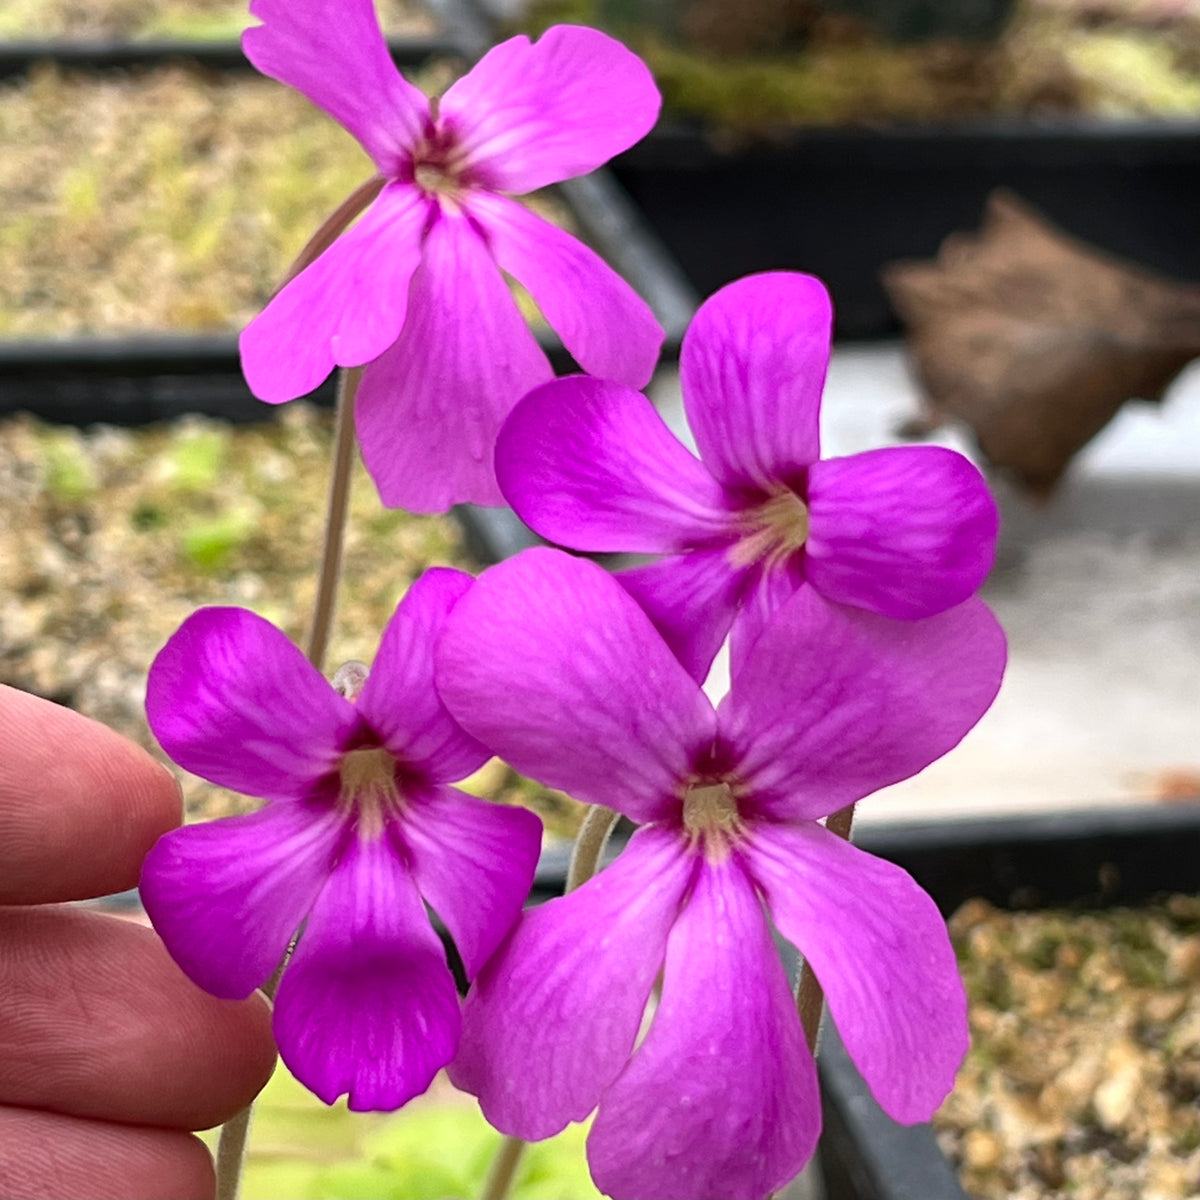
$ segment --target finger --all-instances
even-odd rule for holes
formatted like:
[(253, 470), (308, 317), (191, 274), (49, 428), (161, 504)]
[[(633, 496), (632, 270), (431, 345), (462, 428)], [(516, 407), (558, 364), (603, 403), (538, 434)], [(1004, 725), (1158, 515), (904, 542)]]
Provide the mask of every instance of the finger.
[(260, 995), (243, 1002), (220, 1001), (194, 986), (171, 960), (157, 936), (149, 928), (71, 907), (0, 909), (0, 1103), (135, 1124), (199, 1130), (220, 1123), (248, 1104), (269, 1078), (275, 1060), (268, 1005)]
[(32, 904), (91, 897), (134, 887), (143, 856), (160, 835), (180, 823), (181, 795), (170, 773), (136, 745), (111, 730), (68, 709), (8, 687), (0, 686), (0, 904)]
[(130, 1127), (50, 1113), (0, 1107), (0, 1196), (44, 1200), (77, 1200), (82, 1196), (98, 1200), (212, 1200), (215, 1184), (212, 1163), (206, 1147), (192, 1135), (172, 1130)]

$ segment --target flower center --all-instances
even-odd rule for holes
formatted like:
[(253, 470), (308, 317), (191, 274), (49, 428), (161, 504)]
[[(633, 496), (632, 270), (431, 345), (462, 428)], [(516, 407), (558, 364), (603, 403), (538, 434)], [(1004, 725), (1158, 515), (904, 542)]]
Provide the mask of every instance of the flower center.
[(435, 123), (427, 131), (423, 139), (413, 152), (413, 182), (425, 193), (446, 203), (454, 203), (470, 185), (466, 156), (457, 144), (457, 139), (453, 133)]
[(731, 549), (729, 556), (734, 565), (744, 567), (760, 562), (769, 567), (778, 565), (801, 548), (809, 537), (809, 508), (793, 491), (785, 490), (775, 494), (763, 503), (741, 514), (740, 522), (745, 531)]
[(711, 859), (723, 858), (741, 830), (741, 820), (730, 783), (694, 783), (687, 786), (683, 798), (683, 824), (693, 845), (703, 842), (705, 855)]
[(461, 190), (461, 183), (458, 177), (449, 172), (443, 165), (433, 162), (420, 162), (414, 168), (414, 178), (416, 185), (429, 194), (453, 197)]
[(368, 747), (347, 751), (339, 762), (340, 785), (339, 805), (348, 816), (353, 814), (360, 838), (365, 840), (377, 838), (383, 831), (387, 818), (392, 811), (399, 809), (403, 801), (396, 779), (396, 761), (383, 747)]

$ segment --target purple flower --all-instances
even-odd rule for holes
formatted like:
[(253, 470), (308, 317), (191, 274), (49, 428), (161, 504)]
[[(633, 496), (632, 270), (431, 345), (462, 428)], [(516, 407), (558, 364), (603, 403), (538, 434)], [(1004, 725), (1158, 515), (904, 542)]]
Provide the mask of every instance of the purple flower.
[(496, 430), (519, 396), (554, 374), (517, 307), (501, 271), (523, 283), (583, 369), (637, 387), (649, 381), (663, 334), (646, 304), (593, 251), (509, 198), (593, 170), (644, 136), (656, 120), (661, 98), (645, 65), (623, 46), (596, 30), (559, 25), (535, 42), (516, 36), (493, 49), (434, 102), (398, 74), (381, 35), (371, 0), (252, 0), (250, 12), (264, 22), (243, 35), (245, 53), (260, 71), (303, 92), (356, 136), (387, 182), (361, 220), (277, 294), (241, 336), (242, 363), (250, 388), (263, 400), (278, 404), (309, 392), (337, 366), (369, 365), (357, 397), (357, 425), (363, 456), (385, 504), (415, 511), (442, 511), (457, 502), (503, 503), (493, 474)]
[(677, 441), (644, 396), (618, 383), (575, 377), (540, 386), (517, 406), (500, 433), (495, 466), (505, 497), (531, 528), (555, 543), (580, 550), (641, 552), (666, 556), (618, 575), (692, 674), (702, 679), (732, 625), (735, 667), (772, 614), (806, 581), (827, 598), (895, 618), (922, 618), (950, 609), (974, 593), (991, 567), (998, 522), (995, 505), (979, 472), (964, 456), (935, 446), (888, 448), (819, 461), (818, 416), (829, 353), (831, 309), (825, 286), (808, 275), (777, 273), (748, 277), (723, 288), (700, 307), (685, 337), (681, 357), (683, 399), (700, 460)]
[[(551, 550), (532, 550), (485, 573), (450, 618), (438, 648), (437, 677), (444, 701), (464, 726), (526, 774), (587, 801), (615, 808), (643, 826), (613, 864), (576, 892), (524, 914), (466, 997), (462, 1046), (450, 1072), (455, 1082), (478, 1095), (486, 1116), (505, 1133), (542, 1139), (599, 1107), (588, 1141), (591, 1170), (600, 1189), (617, 1198), (759, 1198), (785, 1183), (812, 1153), (821, 1122), (816, 1076), (768, 920), (807, 957), (820, 979), (842, 1039), (884, 1109), (902, 1123), (926, 1120), (948, 1091), (967, 1044), (965, 1001), (945, 927), (931, 899), (903, 871), (842, 841), (817, 823), (825, 815), (920, 770), (955, 745), (991, 704), (1004, 669), (1005, 637), (984, 603), (973, 598), (939, 616), (903, 623), (824, 601), (812, 588), (799, 589), (766, 628), (716, 711), (630, 597), (598, 566)], [(644, 1009), (661, 970), (662, 996), (644, 1040), (634, 1049)]]
[(454, 722), (433, 691), (433, 644), (450, 610), (472, 581), (459, 571), (429, 570), (407, 593), (384, 633), (377, 658), (356, 703), (340, 695), (274, 626), (244, 609), (207, 607), (190, 616), (158, 655), (149, 674), (148, 721), (164, 749), (181, 766), (219, 785), (268, 800), (260, 812), (182, 828), (163, 837), (147, 856), (140, 887), (147, 911), (175, 960), (197, 985), (222, 998), (244, 998), (273, 974), (298, 928), (303, 934), (279, 984), (273, 1020), (281, 1055), (294, 1074), (328, 1104), (347, 1091), (351, 1109), (395, 1109), (424, 1090), (457, 1049), (461, 1019), (455, 984), (423, 901), (447, 924), (470, 977), (478, 971), (518, 914), (531, 882), (539, 848), (541, 823), (529, 811), (492, 805), (445, 786), (479, 768), (489, 753)]

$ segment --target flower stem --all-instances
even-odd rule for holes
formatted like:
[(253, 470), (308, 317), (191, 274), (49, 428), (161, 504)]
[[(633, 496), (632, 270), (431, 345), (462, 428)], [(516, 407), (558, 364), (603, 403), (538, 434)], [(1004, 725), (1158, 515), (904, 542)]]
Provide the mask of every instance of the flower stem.
[[(798, 992), (798, 1008), (809, 1050), (815, 1055), (824, 1003), (824, 992), (809, 964), (806, 960), (802, 968)], [(849, 840), (852, 826), (855, 806), (852, 804), (830, 815), (826, 822), (826, 829), (845, 840)]]
[(277, 290), (281, 289), (324, 252), (362, 211), (378, 196), (386, 181), (383, 175), (376, 174), (357, 187), (322, 224), (305, 245), (285, 275)]
[[(590, 805), (585, 813), (572, 852), (563, 894), (573, 891), (595, 875), (606, 844), (619, 818), (619, 814), (600, 805)], [(491, 1166), (482, 1195), (482, 1200), (506, 1200), (526, 1145), (525, 1141), (517, 1137), (505, 1136)]]
[[(221, 1127), (215, 1163), (215, 1175), (216, 1181), (215, 1200), (236, 1200), (239, 1188), (254, 1100)], [(285, 966), (292, 953), (297, 939), (293, 938), (276, 970), (260, 990), (269, 1001), (273, 1001)]]
[(585, 813), (571, 856), (564, 892), (568, 893), (576, 889), (595, 875), (606, 844), (619, 818), (619, 814), (600, 805), (590, 805)]
[(343, 368), (339, 375), (332, 468), (328, 497), (326, 522), (317, 591), (307, 650), (308, 659), (320, 670), (324, 659), (334, 612), (340, 573), (355, 447), (354, 401), (363, 368)]
[[(317, 591), (307, 649), (308, 659), (320, 670), (324, 659), (335, 609), (340, 573), (355, 447), (354, 400), (362, 368), (341, 369), (339, 379), (333, 452), (326, 521)], [(239, 1186), (253, 1106), (253, 1102), (223, 1125), (219, 1138), (216, 1159), (216, 1200), (236, 1200)], [(291, 953), (290, 945), (279, 967), (260, 990), (272, 1002), (284, 968)]]
[(482, 1194), (482, 1200), (504, 1200), (507, 1196), (527, 1142), (519, 1138), (505, 1135), (492, 1163)]

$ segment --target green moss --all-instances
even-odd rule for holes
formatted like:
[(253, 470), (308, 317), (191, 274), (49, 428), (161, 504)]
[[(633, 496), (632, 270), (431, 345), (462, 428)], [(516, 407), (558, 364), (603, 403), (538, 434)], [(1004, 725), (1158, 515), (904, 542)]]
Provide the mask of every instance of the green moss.
[(203, 572), (212, 573), (228, 570), (235, 553), (245, 545), (255, 530), (254, 516), (245, 509), (235, 508), (208, 519), (197, 519), (188, 524), (181, 535), (181, 552), (190, 564)]
[(49, 496), (62, 505), (76, 506), (88, 500), (96, 490), (96, 480), (91, 462), (76, 433), (69, 430), (51, 430), (41, 440), (42, 465), (45, 488)]
[[(631, 23), (626, 10), (590, 0), (538, 0), (524, 27), (539, 31), (562, 20), (605, 28), (631, 45), (648, 62), (662, 90), (667, 115), (699, 119), (718, 131), (754, 135), (780, 126), (961, 120), (969, 115), (1042, 113), (1066, 110), (1108, 116), (1195, 116), (1200, 104), (1200, 85), (1194, 63), (1195, 21), (1186, 15), (1153, 24), (1110, 17), (1107, 23), (1090, 22), (1082, 12), (1065, 12), (1024, 0), (997, 39), (983, 43), (941, 36), (915, 44), (896, 44), (854, 18), (814, 19), (814, 12), (798, 7), (782, 19), (791, 23), (783, 35), (770, 37), (771, 51), (761, 54), (713, 53), (672, 34), (651, 20)], [(671, 8), (676, 25), (686, 6)]]
[(164, 460), (164, 473), (166, 482), (173, 491), (181, 493), (210, 493), (218, 483), (226, 459), (230, 436), (230, 429), (214, 424), (184, 428), (173, 440)]

